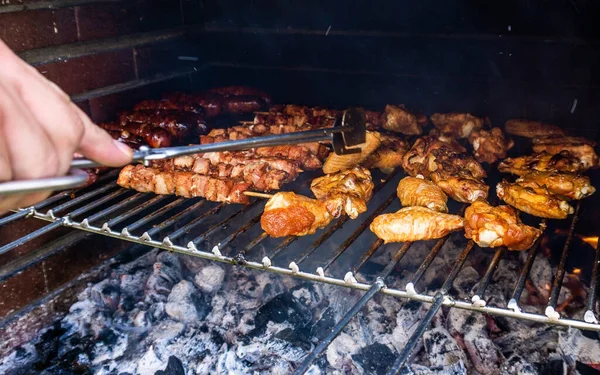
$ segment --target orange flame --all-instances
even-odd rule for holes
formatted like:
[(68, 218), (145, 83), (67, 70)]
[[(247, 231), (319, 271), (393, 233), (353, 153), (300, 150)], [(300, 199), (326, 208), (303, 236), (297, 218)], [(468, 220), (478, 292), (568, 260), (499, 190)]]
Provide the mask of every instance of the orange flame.
[(581, 237), (582, 240), (590, 245), (595, 248), (597, 248), (599, 237), (597, 236), (591, 236), (587, 237)]

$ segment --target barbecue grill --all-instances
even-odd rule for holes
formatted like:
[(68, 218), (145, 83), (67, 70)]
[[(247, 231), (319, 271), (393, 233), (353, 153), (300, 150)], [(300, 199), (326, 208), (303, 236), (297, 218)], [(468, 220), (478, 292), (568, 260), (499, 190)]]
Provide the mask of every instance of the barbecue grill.
[[(424, 26), (415, 20), (424, 19), (416, 5), (385, 3), (389, 14), (402, 14), (405, 22), (369, 12), (374, 18), (360, 17), (366, 10), (365, 5), (333, 2), (282, 6), (270, 13), (271, 2), (248, 3), (183, 1), (175, 6), (162, 2), (147, 9), (116, 0), (96, 0), (80, 3), (60, 0), (22, 5), (0, 5), (0, 36), (20, 52), (22, 57), (65, 88), (75, 102), (99, 122), (136, 101), (173, 89), (194, 89), (231, 84), (247, 84), (267, 90), (279, 101), (344, 108), (356, 105), (377, 106), (390, 102), (404, 102), (427, 113), (464, 110), (487, 115), (496, 126), (511, 117), (526, 117), (564, 124), (565, 130), (594, 139), (598, 136), (594, 107), (600, 97), (595, 64), (600, 56), (597, 41), (589, 41), (598, 27), (587, 18), (595, 5), (578, 1), (536, 9), (521, 5), (475, 9), (465, 4), (452, 11), (449, 4), (423, 4), (426, 11), (450, 16)], [(549, 296), (542, 310), (533, 310), (521, 300), (535, 258), (541, 255), (541, 242), (555, 227), (552, 221), (535, 221), (546, 232), (527, 253), (506, 305), (489, 304), (489, 287), (504, 258), (510, 255), (505, 248), (481, 249), (471, 241), (466, 241), (440, 286), (423, 285), (423, 275), (456, 234), (427, 243), (428, 253), (402, 286), (388, 285), (389, 275), (402, 271), (398, 265), (416, 243), (384, 244), (367, 229), (376, 216), (399, 208), (395, 189), (404, 172), (397, 170), (390, 174), (374, 173), (375, 191), (367, 212), (354, 221), (343, 215), (312, 236), (274, 239), (262, 232), (259, 223), (265, 201), (259, 198), (244, 206), (141, 193), (116, 186), (116, 171), (105, 175), (95, 184), (82, 190), (61, 192), (32, 207), (24, 208), (0, 218), (0, 284), (22, 283), (27, 270), (42, 270), (44, 261), (64, 252), (67, 260), (77, 252), (86, 252), (81, 243), (105, 241), (106, 236), (119, 241), (106, 242), (115, 249), (104, 258), (135, 244), (219, 262), (362, 291), (363, 295), (296, 368), (297, 375), (306, 372), (354, 317), (378, 294), (426, 303), (429, 309), (403, 349), (398, 353), (388, 373), (400, 373), (439, 310), (444, 306), (498, 316), (599, 332), (597, 297), (600, 255), (596, 240), (594, 262), (581, 265), (590, 273), (585, 315), (571, 316), (557, 308), (569, 262), (579, 256), (570, 246), (576, 236), (599, 235), (593, 214), (599, 203), (595, 196), (576, 205), (575, 213), (566, 220), (566, 236), (549, 282)], [(484, 251), (493, 255), (470, 300), (457, 298), (450, 292), (469, 255)], [(19, 326), (17, 321), (51, 293), (60, 293), (65, 281), (19, 300), (5, 300), (2, 314), (5, 328)], [(57, 36), (18, 40), (17, 29), (22, 26), (26, 36), (46, 32), (11, 23), (18, 16), (30, 20), (52, 15)], [(305, 194), (313, 174), (305, 173), (287, 189)], [(96, 10), (112, 21), (107, 29), (99, 32), (91, 14)], [(390, 257), (383, 270), (367, 267), (376, 256)], [(98, 64), (98, 79), (85, 78), (93, 68)], [(37, 319), (44, 325), (59, 312)], [(77, 20), (76, 32), (71, 31), (70, 16)], [(599, 186), (597, 172), (591, 171), (592, 182)], [(456, 204), (450, 211), (461, 212), (466, 207)], [(131, 75), (109, 66), (118, 63)], [(488, 182), (499, 176), (492, 171)], [(522, 146), (512, 152), (524, 154)], [(92, 63), (80, 73), (77, 68)], [(549, 21), (558, 16), (562, 22)]]

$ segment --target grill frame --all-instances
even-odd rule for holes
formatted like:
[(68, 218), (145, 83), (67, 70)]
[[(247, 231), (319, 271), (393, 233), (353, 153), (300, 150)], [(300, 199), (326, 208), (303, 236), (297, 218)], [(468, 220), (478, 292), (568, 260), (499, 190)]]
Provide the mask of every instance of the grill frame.
[[(303, 374), (345, 327), (376, 294), (382, 294), (430, 304), (429, 310), (391, 368), (390, 373), (399, 373), (406, 363), (420, 338), (430, 324), (437, 311), (443, 306), (452, 307), (499, 316), (600, 332), (600, 326), (595, 313), (596, 301), (595, 292), (598, 281), (600, 252), (597, 247), (584, 320), (562, 317), (554, 310), (563, 281), (555, 276), (564, 274), (582, 202), (578, 202), (561, 255), (561, 259), (552, 282), (552, 288), (545, 315), (523, 311), (518, 303), (539, 247), (541, 235), (529, 252), (506, 307), (486, 306), (485, 292), (502, 257), (507, 251), (503, 248), (497, 248), (484, 274), (478, 281), (478, 287), (470, 302), (453, 298), (448, 293), (475, 245), (470, 239), (455, 261), (441, 288), (434, 293), (419, 292), (414, 288), (440, 251), (450, 236), (438, 239), (403, 290), (387, 287), (386, 280), (414, 243), (404, 243), (394, 252), (391, 260), (372, 282), (365, 281), (360, 270), (384, 243), (378, 238), (359, 258), (353, 259), (352, 266), (343, 278), (325, 275), (325, 273), (369, 225), (374, 217), (384, 212), (396, 197), (395, 190), (339, 245), (328, 260), (314, 272), (299, 269), (303, 262), (349, 220), (347, 216), (342, 216), (321, 232), (317, 240), (303, 252), (297, 255), (287, 268), (273, 263), (274, 259), (289, 247), (298, 237), (285, 238), (261, 261), (246, 258), (249, 252), (269, 236), (262, 232), (234, 254), (224, 255), (219, 251), (240, 235), (259, 222), (262, 210), (221, 240), (210, 252), (198, 249), (196, 244), (236, 218), (258, 206), (261, 200), (255, 200), (212, 225), (185, 246), (174, 243), (183, 235), (196, 228), (209, 217), (220, 212), (227, 205), (221, 203), (207, 209), (181, 227), (158, 239), (154, 238), (156, 234), (193, 215), (195, 211), (209, 203), (203, 199), (188, 199), (165, 196), (155, 196), (119, 215), (108, 218), (110, 214), (151, 195), (117, 187), (113, 173), (104, 177), (98, 185), (76, 198), (69, 199), (72, 192), (59, 193), (34, 206), (20, 210), (0, 220), (0, 225), (27, 218), (36, 218), (50, 223), (26, 236), (0, 247), (3, 252), (7, 252), (40, 235), (62, 226), (200, 258), (303, 279), (364, 291), (364, 295), (334, 327), (327, 337), (312, 351), (298, 368), (295, 374)], [(397, 181), (401, 174), (396, 170), (375, 186), (374, 194)], [(99, 202), (109, 202), (109, 206), (78, 220), (73, 218), (99, 206)], [(119, 231), (113, 229), (116, 225), (133, 217), (137, 219)], [(155, 221), (160, 221), (138, 236), (131, 233)], [(168, 212), (183, 205), (189, 205), (172, 216)], [(157, 208), (139, 219), (135, 216), (153, 207)], [(60, 215), (56, 213), (71, 207), (79, 207)], [(547, 220), (542, 220), (540, 226), (545, 229)], [(94, 199), (104, 192), (103, 198)], [(458, 214), (464, 211), (464, 205)]]

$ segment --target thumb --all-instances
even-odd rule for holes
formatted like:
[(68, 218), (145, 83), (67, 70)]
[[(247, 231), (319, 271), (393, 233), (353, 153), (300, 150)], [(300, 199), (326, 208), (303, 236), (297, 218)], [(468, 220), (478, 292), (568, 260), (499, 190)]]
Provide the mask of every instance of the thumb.
[(77, 106), (73, 105), (81, 118), (84, 128), (84, 133), (77, 150), (81, 154), (92, 160), (107, 166), (116, 167), (126, 165), (132, 161), (133, 151), (126, 145), (113, 139), (107, 132), (91, 122), (87, 115), (80, 110)]

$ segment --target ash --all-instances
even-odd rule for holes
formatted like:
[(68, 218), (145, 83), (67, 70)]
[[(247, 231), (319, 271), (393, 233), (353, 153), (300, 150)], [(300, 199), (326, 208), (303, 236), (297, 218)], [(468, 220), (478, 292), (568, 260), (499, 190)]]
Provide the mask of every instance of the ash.
[[(86, 288), (64, 318), (42, 332), (37, 340), (18, 348), (6, 358), (0, 360), (0, 374), (102, 374), (107, 375), (290, 374), (363, 294), (335, 286), (307, 283), (296, 279), (209, 262), (196, 258), (154, 250), (132, 262), (118, 266), (110, 277)], [(443, 308), (436, 315), (432, 325), (418, 342), (409, 366), (404, 369), (404, 374), (424, 375), (449, 374), (576, 374), (582, 365), (595, 367), (600, 361), (600, 342), (595, 334), (568, 329), (484, 315), (464, 310)], [(428, 309), (426, 304), (377, 295), (347, 326), (309, 370), (308, 374), (384, 374), (408, 341)], [(486, 294), (489, 305), (504, 306), (521, 268), (522, 259), (516, 254), (503, 259)], [(452, 294), (456, 298), (470, 298), (487, 265), (484, 252), (470, 258), (453, 284)], [(447, 249), (443, 249), (418, 285), (440, 285), (440, 275), (447, 274), (461, 245), (448, 240)], [(535, 307), (536, 299), (547, 293), (545, 275), (552, 266), (540, 255), (535, 262), (530, 285), (523, 297)], [(388, 279), (388, 286), (401, 287), (409, 281), (411, 272), (419, 263), (416, 257), (408, 257)], [(426, 256), (428, 246), (414, 250)], [(563, 299), (571, 296), (566, 286)]]

